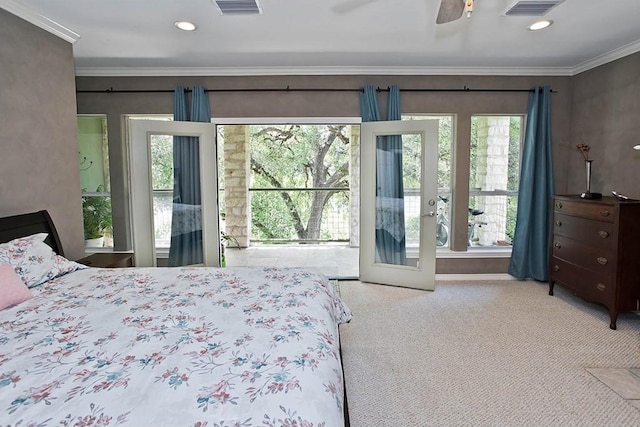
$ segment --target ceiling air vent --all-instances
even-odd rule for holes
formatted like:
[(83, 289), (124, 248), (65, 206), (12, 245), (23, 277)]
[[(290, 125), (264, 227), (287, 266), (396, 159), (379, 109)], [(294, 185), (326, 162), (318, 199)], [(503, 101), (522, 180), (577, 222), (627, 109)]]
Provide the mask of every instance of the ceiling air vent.
[(212, 0), (216, 5), (219, 10), (221, 15), (249, 15), (262, 14), (262, 8), (258, 1), (259, 0)]
[(564, 1), (565, 0), (541, 0), (537, 1), (533, 0), (522, 0), (517, 2), (507, 9), (504, 14), (507, 16), (542, 16), (547, 14), (552, 9)]

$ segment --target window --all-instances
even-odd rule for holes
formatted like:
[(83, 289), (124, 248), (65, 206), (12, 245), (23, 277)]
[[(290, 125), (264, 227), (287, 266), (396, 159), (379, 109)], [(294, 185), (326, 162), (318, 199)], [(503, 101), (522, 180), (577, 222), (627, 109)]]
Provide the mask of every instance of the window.
[(112, 220), (107, 129), (107, 121), (106, 116), (92, 116), (82, 115), (77, 117), (80, 179), (82, 191), (82, 198), (85, 244), (86, 248), (113, 247)]
[(517, 208), (523, 116), (481, 115), (471, 117), (470, 175), (469, 180), (469, 213), (468, 246), (472, 248), (483, 247), (493, 248), (511, 246), (514, 234)]
[[(436, 241), (437, 247), (445, 248), (449, 246), (450, 201), (452, 195), (451, 182), (452, 160), (453, 130), (452, 132), (453, 115), (422, 115), (414, 114), (412, 115), (403, 115), (401, 120), (420, 120), (437, 119), (439, 122), (438, 133), (439, 137), (438, 146), (438, 168), (437, 175), (438, 185), (437, 220)], [(410, 200), (414, 199), (417, 203), (413, 205), (414, 221), (419, 221), (419, 216), (420, 208), (417, 204), (421, 198), (413, 196), (418, 189), (405, 186), (405, 203), (411, 212)], [(410, 246), (410, 242), (418, 239), (417, 232), (418, 228), (408, 221), (406, 225), (407, 231), (407, 245)]]

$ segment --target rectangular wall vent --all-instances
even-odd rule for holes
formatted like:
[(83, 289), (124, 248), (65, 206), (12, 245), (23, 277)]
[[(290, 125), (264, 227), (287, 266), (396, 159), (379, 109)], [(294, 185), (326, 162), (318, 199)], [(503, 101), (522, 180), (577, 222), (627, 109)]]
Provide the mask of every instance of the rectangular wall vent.
[(517, 2), (507, 9), (504, 14), (507, 16), (541, 16), (545, 15), (553, 8), (557, 6), (565, 0), (522, 0)]
[(213, 0), (219, 10), (221, 15), (249, 15), (262, 14), (262, 8), (258, 0)]

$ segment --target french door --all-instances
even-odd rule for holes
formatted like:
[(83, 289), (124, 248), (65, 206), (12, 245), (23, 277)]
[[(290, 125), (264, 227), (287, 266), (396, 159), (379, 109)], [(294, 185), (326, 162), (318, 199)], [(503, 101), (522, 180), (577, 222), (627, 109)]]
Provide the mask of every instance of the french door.
[[(217, 167), (217, 163), (214, 125), (209, 123), (128, 119), (128, 123), (132, 211), (133, 244), (137, 266), (157, 266), (157, 248), (165, 241), (168, 251), (170, 265), (193, 265), (220, 266), (220, 244)], [(190, 167), (188, 163), (181, 166), (174, 164), (174, 151), (183, 149), (186, 144), (192, 144), (193, 150), (182, 157), (197, 157), (196, 167)], [(173, 171), (177, 168), (187, 171), (185, 181), (191, 181), (179, 195), (175, 192)], [(164, 231), (167, 237), (158, 238)], [(162, 179), (162, 173), (170, 175)], [(162, 160), (153, 157), (162, 156)]]
[(360, 281), (429, 290), (435, 289), (436, 220), (437, 202), (437, 166), (438, 120), (412, 120), (408, 121), (369, 122), (361, 124), (361, 177), (360, 250)]

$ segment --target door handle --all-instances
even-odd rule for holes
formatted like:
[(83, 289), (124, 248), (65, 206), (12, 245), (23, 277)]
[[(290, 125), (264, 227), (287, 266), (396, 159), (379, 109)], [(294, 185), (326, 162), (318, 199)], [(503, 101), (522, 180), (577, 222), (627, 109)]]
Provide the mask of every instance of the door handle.
[(436, 215), (434, 211), (429, 211), (428, 213), (421, 215), (424, 217), (428, 216), (429, 217), (435, 217), (435, 215)]

